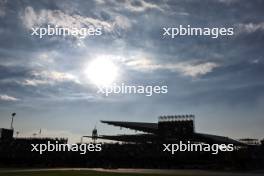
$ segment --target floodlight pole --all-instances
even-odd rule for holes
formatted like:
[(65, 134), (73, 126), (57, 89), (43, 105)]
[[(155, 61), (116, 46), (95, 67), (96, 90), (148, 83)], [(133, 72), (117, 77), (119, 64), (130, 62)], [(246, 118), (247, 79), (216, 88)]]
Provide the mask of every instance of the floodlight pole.
[(17, 113), (12, 113), (11, 124), (11, 129), (13, 130), (14, 129), (13, 126), (14, 117), (16, 114)]

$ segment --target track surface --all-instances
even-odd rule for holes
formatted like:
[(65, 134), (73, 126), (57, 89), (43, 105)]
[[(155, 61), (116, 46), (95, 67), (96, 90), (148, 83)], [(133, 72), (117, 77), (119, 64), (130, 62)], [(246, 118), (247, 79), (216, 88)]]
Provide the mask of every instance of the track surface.
[(99, 172), (120, 173), (132, 173), (147, 174), (168, 175), (172, 175), (179, 176), (177, 175), (186, 176), (193, 176), (197, 175), (202, 176), (263, 176), (264, 172), (223, 172), (217, 171), (197, 170), (176, 170), (156, 169), (112, 169), (92, 168), (54, 168), (50, 169), (0, 169), (0, 173), (27, 172), (35, 172), (56, 171), (95, 171)]

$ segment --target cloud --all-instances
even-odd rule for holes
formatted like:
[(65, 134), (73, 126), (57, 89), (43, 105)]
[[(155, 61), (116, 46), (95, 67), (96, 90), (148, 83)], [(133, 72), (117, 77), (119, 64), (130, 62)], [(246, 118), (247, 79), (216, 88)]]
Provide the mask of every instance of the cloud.
[(96, 4), (100, 5), (107, 4), (110, 2), (111, 6), (114, 6), (116, 11), (124, 10), (124, 9), (131, 12), (143, 12), (147, 10), (152, 9), (160, 11), (164, 11), (165, 10), (156, 4), (149, 2), (148, 2), (144, 0), (124, 0), (120, 1), (112, 0), (95, 0)]
[(116, 15), (113, 19), (108, 21), (102, 20), (98, 18), (93, 18), (85, 16), (74, 14), (71, 15), (64, 12), (60, 10), (55, 10), (43, 9), (38, 11), (34, 10), (31, 6), (27, 6), (29, 7), (26, 7), (23, 14), (21, 18), (24, 25), (27, 29), (30, 29), (34, 27), (38, 27), (49, 24), (52, 25), (56, 26), (70, 29), (75, 28), (79, 29), (83, 28), (87, 28), (92, 26), (95, 27), (101, 27), (105, 33), (106, 32), (111, 33), (116, 31), (118, 29), (127, 29), (131, 27), (131, 24), (129, 20), (124, 16), (120, 15)]
[(123, 29), (127, 29), (131, 27), (131, 23), (128, 18), (124, 16), (119, 15), (117, 16), (116, 16), (114, 21), (113, 26), (117, 26)]
[(254, 32), (259, 31), (257, 30), (263, 31), (264, 29), (264, 22), (260, 22), (262, 23), (252, 23), (242, 24), (238, 24), (239, 32), (253, 33)]
[(132, 67), (133, 68), (138, 69), (142, 71), (164, 70), (168, 70), (172, 72), (178, 72), (185, 76), (187, 76), (196, 77), (204, 75), (210, 72), (212, 72), (213, 69), (219, 67), (220, 65), (216, 63), (212, 62), (199, 63), (199, 64), (184, 62), (164, 64), (156, 64), (152, 62), (148, 59), (143, 59), (139, 60), (135, 60), (129, 61), (125, 64)]
[(23, 85), (32, 86), (44, 85), (49, 84), (53, 84), (63, 82), (73, 82), (78, 84), (80, 83), (76, 76), (73, 75), (69, 73), (60, 72), (56, 71), (32, 71), (31, 74), (31, 76), (35, 77), (32, 79), (26, 79), (23, 81), (22, 82)]
[(125, 5), (123, 7), (130, 11), (135, 12), (141, 12), (145, 11), (149, 9), (155, 9), (161, 11), (165, 11), (162, 8), (155, 4), (149, 2), (143, 1), (145, 0), (140, 1), (134, 0), (135, 1), (128, 0), (126, 0), (124, 1)]
[(221, 3), (223, 3), (229, 5), (233, 3), (235, 3), (239, 1), (237, 0), (217, 0)]
[(31, 86), (35, 86), (49, 84), (49, 81), (44, 80), (32, 79), (24, 79), (26, 80), (22, 81), (22, 85)]
[(75, 78), (72, 74), (60, 72), (54, 71), (41, 71), (39, 72), (35, 71), (31, 73), (33, 74), (31, 75), (37, 76), (35, 77), (40, 77), (51, 80), (58, 81), (58, 82), (62, 81), (75, 80)]
[(207, 74), (208, 73), (212, 72), (213, 69), (220, 66), (219, 65), (219, 64), (212, 62), (204, 62), (206, 63), (196, 64), (180, 63), (173, 66), (173, 67), (184, 75), (187, 76), (195, 77)]
[(52, 24), (57, 25), (63, 27), (73, 28), (74, 27), (81, 28), (81, 27), (93, 25), (94, 26), (101, 26), (106, 28), (110, 28), (112, 26), (108, 22), (102, 21), (98, 19), (87, 17), (82, 16), (74, 14), (75, 15), (69, 15), (65, 13), (60, 10), (53, 10), (43, 9), (38, 12), (37, 12), (31, 7), (29, 6), (25, 8), (24, 16), (22, 18), (24, 23), (26, 27), (31, 28), (35, 26), (40, 26), (44, 24)]
[(53, 54), (54, 56), (54, 52), (49, 51), (51, 52), (47, 53), (49, 52), (43, 52), (38, 55), (39, 62), (40, 61), (46, 63), (52, 64), (53, 62), (54, 64), (54, 60), (52, 56)]
[(96, 0), (94, 1), (98, 4), (104, 4), (106, 2), (103, 0)]
[(259, 64), (261, 62), (260, 59), (255, 59), (250, 62), (253, 64)]
[(0, 100), (3, 101), (19, 101), (19, 99), (12, 96), (11, 96), (4, 94), (0, 94)]

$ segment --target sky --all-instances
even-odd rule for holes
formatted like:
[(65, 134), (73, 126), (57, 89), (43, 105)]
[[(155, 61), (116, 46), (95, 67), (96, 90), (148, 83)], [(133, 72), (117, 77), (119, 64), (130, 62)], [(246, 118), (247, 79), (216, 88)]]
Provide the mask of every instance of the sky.
[[(243, 0), (159, 0), (155, 1), (141, 0), (109, 0), (73, 1), (67, 0), (55, 1), (13, 0), (15, 1), (0, 0), (0, 128), (10, 128), (11, 113), (16, 112), (14, 123), (15, 131), (19, 131), (19, 136), (30, 136), (42, 129), (42, 136), (59, 136), (67, 137), (74, 141), (79, 140), (82, 135), (90, 135), (92, 130), (96, 125), (99, 134), (124, 134), (126, 130), (101, 124), (99, 120), (115, 120), (153, 122), (157, 122), (159, 115), (190, 114), (195, 114), (195, 130), (199, 132), (221, 135), (237, 138), (249, 137), (263, 139), (264, 109), (264, 51), (263, 47), (264, 39), (264, 2), (260, 0), (247, 1)], [(99, 58), (109, 59), (118, 68), (117, 83), (124, 83), (134, 85), (168, 85), (168, 94), (156, 94), (150, 97), (142, 95), (128, 94), (104, 96), (98, 94), (96, 86), (89, 80), (86, 71), (90, 62)], [(42, 38), (30, 35), (32, 27), (42, 27), (48, 25), (56, 25), (60, 27), (85, 27), (91, 25), (102, 25), (106, 30), (99, 36), (80, 37), (46, 36)], [(181, 25), (189, 25), (197, 27), (234, 27), (234, 35), (221, 37), (214, 39), (207, 36), (183, 36), (173, 39), (163, 36), (163, 27), (174, 27)]]

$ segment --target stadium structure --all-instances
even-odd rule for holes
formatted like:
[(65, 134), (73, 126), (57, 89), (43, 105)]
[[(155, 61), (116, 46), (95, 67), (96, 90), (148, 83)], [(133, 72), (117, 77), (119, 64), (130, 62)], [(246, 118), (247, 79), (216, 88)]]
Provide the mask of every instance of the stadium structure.
[[(17, 130), (16, 133), (13, 125), (14, 121), (14, 117), (16, 116), (16, 113), (12, 113), (11, 116), (11, 124), (10, 128), (0, 128), (0, 151), (3, 144), (8, 144), (8, 145), (12, 143), (14, 145), (21, 145), (35, 143), (46, 143), (49, 141), (53, 143), (57, 142), (60, 143), (66, 144), (68, 141), (68, 139), (66, 138), (61, 138), (57, 137), (53, 138), (47, 137), (40, 137), (41, 132), (41, 128), (40, 131), (37, 133), (33, 133), (33, 136), (31, 137), (18, 137), (19, 132)], [(16, 134), (16, 136), (13, 135)]]
[(100, 139), (118, 141), (123, 142), (146, 143), (155, 143), (168, 142), (173, 143), (179, 141), (183, 141), (202, 142), (211, 144), (215, 143), (224, 144), (245, 145), (245, 143), (227, 137), (216, 135), (202, 133), (196, 132), (194, 124), (195, 116), (193, 115), (177, 115), (173, 116), (160, 116), (158, 123), (137, 122), (117, 121), (107, 121), (103, 120), (100, 122), (110, 125), (116, 126), (122, 128), (126, 128), (134, 130), (144, 132), (139, 134), (119, 135), (102, 135), (98, 136), (96, 131), (96, 136), (93, 130), (93, 136), (82, 136), (87, 137), (95, 139), (96, 138)]

